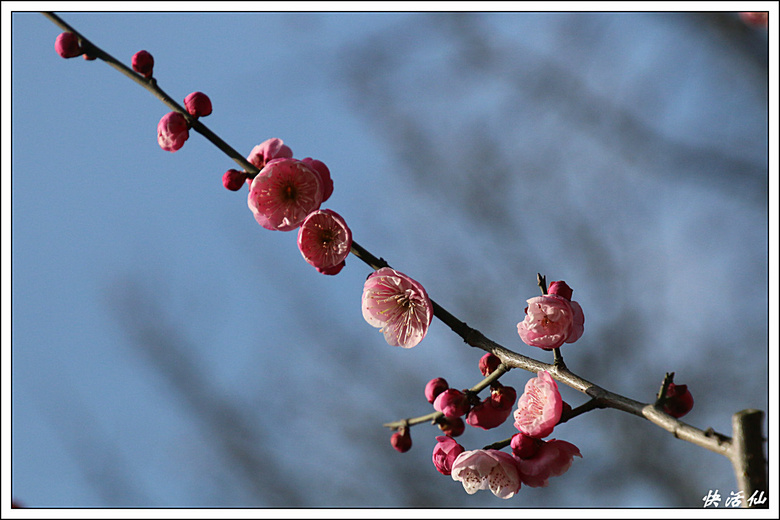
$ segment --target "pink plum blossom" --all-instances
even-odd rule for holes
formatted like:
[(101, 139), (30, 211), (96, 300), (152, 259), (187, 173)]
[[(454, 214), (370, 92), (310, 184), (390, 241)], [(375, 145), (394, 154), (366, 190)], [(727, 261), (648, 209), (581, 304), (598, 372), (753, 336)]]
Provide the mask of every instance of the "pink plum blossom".
[(426, 384), (424, 392), (427, 400), (432, 404), (437, 396), (441, 393), (449, 388), (447, 381), (443, 378), (439, 377), (431, 380)]
[(321, 161), (310, 158), (305, 158), (301, 161), (309, 166), (319, 175), (323, 192), (322, 193), (322, 202), (325, 202), (331, 195), (333, 191), (333, 184), (328, 167)]
[(437, 470), (444, 475), (451, 475), (452, 466), (455, 460), (465, 449), (450, 436), (436, 436), (437, 443), (433, 450), (432, 459)]
[(177, 112), (170, 112), (161, 118), (158, 124), (157, 130), (158, 134), (158, 143), (163, 150), (174, 152), (180, 149), (189, 136), (187, 119), (181, 113)]
[(323, 274), (336, 274), (345, 265), (345, 259), (350, 253), (352, 242), (352, 233), (343, 218), (337, 213), (328, 209), (312, 211), (304, 220), (298, 232), (298, 246), (305, 260)]
[(142, 50), (135, 53), (132, 58), (131, 63), (133, 70), (147, 78), (151, 77), (153, 73), (154, 60), (152, 55), (147, 50)]
[(422, 285), (418, 282), (404, 274), (386, 266), (369, 275), (365, 283), (362, 298), (362, 310), (364, 319), (371, 325), (380, 329), (389, 345), (409, 348), (416, 346), (426, 335), (433, 316), (433, 305)]
[(210, 115), (212, 112), (212, 105), (208, 96), (201, 92), (193, 92), (184, 99), (184, 104), (186, 109), (189, 114), (195, 117), (204, 117)]
[(63, 32), (56, 37), (55, 44), (55, 50), (62, 58), (72, 58), (81, 55), (83, 52), (77, 35), (71, 32)]
[(293, 158), (293, 153), (289, 146), (285, 145), (281, 139), (277, 138), (271, 138), (254, 147), (247, 158), (248, 161), (260, 170), (264, 168), (267, 162), (273, 159), (282, 158)]
[(291, 158), (279, 158), (270, 160), (261, 171), (257, 174), (252, 182), (248, 198), (248, 205), (258, 223), (269, 230), (289, 231), (298, 227), (311, 212), (319, 209), (321, 202), (321, 190), (319, 177), (312, 169), (302, 162)]
[(559, 476), (565, 473), (571, 466), (574, 456), (582, 457), (578, 448), (572, 444), (565, 441), (552, 439), (547, 441), (541, 441), (535, 453), (529, 458), (522, 458), (516, 457), (518, 471), (522, 483), (530, 487), (547, 487), (549, 477)]
[[(523, 321), (517, 324), (518, 332), (521, 338), (526, 344), (548, 350), (560, 347), (564, 342), (572, 343), (581, 337), (584, 329), (584, 317), (581, 307), (577, 302), (567, 299), (566, 295), (571, 296), (571, 290), (562, 282), (552, 282), (551, 287), (560, 293), (553, 293), (535, 297), (527, 300), (526, 315)], [(556, 287), (554, 284), (563, 284)]]
[(467, 493), (473, 494), (482, 489), (488, 489), (500, 498), (507, 499), (515, 495), (519, 490), (522, 484), (517, 464), (517, 460), (507, 453), (497, 450), (475, 450), (462, 452), (452, 464), (451, 473), (453, 480), (460, 481)]
[(543, 438), (550, 434), (560, 419), (563, 406), (563, 402), (556, 383), (547, 371), (539, 371), (537, 377), (531, 379), (526, 383), (523, 394), (518, 401), (517, 408), (514, 413), (515, 427), (522, 433), (535, 438)]
[(445, 417), (450, 418), (460, 417), (468, 413), (471, 406), (468, 396), (463, 392), (459, 390), (450, 388), (440, 393), (433, 402), (434, 409), (443, 413)]

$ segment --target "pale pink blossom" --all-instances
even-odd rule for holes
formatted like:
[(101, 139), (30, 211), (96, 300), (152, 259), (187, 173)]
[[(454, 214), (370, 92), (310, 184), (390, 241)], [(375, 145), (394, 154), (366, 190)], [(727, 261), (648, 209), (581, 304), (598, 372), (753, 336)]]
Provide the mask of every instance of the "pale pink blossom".
[(337, 213), (328, 209), (321, 209), (312, 212), (305, 218), (299, 229), (297, 242), (302, 255), (306, 261), (323, 274), (335, 274), (344, 266), (345, 258), (349, 255), (352, 243), (352, 234), (344, 219)]
[(158, 137), (158, 143), (163, 150), (174, 152), (180, 149), (189, 136), (187, 119), (181, 113), (177, 112), (169, 112), (160, 119), (157, 129)]
[(362, 298), (362, 311), (364, 319), (371, 325), (380, 329), (389, 345), (409, 348), (416, 346), (426, 335), (433, 316), (433, 305), (422, 285), (418, 282), (404, 274), (391, 268), (380, 268), (369, 276), (365, 282)]
[(247, 158), (248, 161), (260, 170), (264, 168), (267, 162), (273, 159), (282, 158), (293, 158), (293, 153), (289, 146), (285, 145), (281, 139), (277, 138), (271, 138), (254, 147)]
[(56, 37), (55, 44), (55, 50), (62, 58), (70, 58), (78, 56), (83, 53), (78, 36), (71, 32), (63, 32)]
[(450, 418), (460, 417), (468, 413), (471, 406), (468, 396), (460, 390), (449, 388), (437, 395), (433, 402), (434, 409), (444, 414), (445, 417)]
[(319, 177), (312, 169), (302, 162), (291, 158), (280, 158), (269, 161), (261, 171), (257, 174), (252, 182), (248, 198), (248, 205), (258, 223), (269, 230), (289, 231), (298, 227), (311, 212), (319, 209), (321, 202), (321, 190)]
[(437, 436), (436, 439), (438, 441), (433, 451), (432, 458), (434, 465), (439, 472), (445, 475), (451, 475), (452, 466), (455, 460), (465, 449), (450, 436)]
[(132, 69), (146, 78), (150, 78), (153, 74), (154, 60), (152, 55), (147, 50), (142, 50), (135, 53), (131, 60)]
[(451, 475), (453, 480), (460, 481), (467, 493), (472, 494), (479, 490), (488, 489), (500, 498), (507, 499), (515, 495), (519, 490), (522, 484), (517, 465), (517, 460), (507, 453), (497, 450), (474, 450), (462, 452), (454, 461), (451, 468)]
[(184, 100), (184, 104), (186, 109), (189, 114), (195, 117), (204, 117), (210, 115), (212, 112), (212, 104), (209, 97), (202, 92), (196, 91), (188, 95)]
[(565, 441), (552, 439), (547, 441), (541, 441), (535, 453), (529, 458), (522, 458), (516, 457), (517, 467), (522, 483), (530, 487), (547, 487), (549, 477), (559, 476), (563, 474), (571, 467), (574, 456), (582, 457), (578, 448), (572, 444)]
[(550, 434), (560, 419), (563, 406), (563, 402), (556, 383), (547, 371), (539, 371), (537, 377), (531, 379), (526, 383), (523, 394), (518, 401), (517, 408), (514, 413), (515, 427), (522, 433), (535, 438), (543, 438)]
[(564, 342), (572, 343), (581, 337), (584, 329), (584, 317), (581, 307), (577, 302), (569, 300), (558, 294), (548, 294), (527, 299), (526, 315), (523, 321), (517, 324), (518, 332), (521, 338), (526, 344), (548, 350), (560, 347)]

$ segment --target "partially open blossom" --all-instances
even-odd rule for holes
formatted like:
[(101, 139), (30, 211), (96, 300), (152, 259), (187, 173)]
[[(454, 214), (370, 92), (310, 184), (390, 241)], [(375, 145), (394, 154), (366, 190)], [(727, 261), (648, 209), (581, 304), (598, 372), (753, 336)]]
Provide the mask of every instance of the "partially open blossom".
[(248, 206), (258, 222), (267, 229), (283, 231), (289, 231), (298, 227), (311, 212), (319, 209), (321, 202), (321, 190), (319, 177), (312, 169), (302, 162), (291, 158), (280, 158), (269, 161), (253, 180), (248, 198)]
[(466, 421), (469, 425), (487, 430), (494, 428), (504, 423), (511, 414), (517, 395), (516, 391), (513, 387), (500, 385), (491, 390), (491, 394), (482, 401), (473, 407), (468, 413)]
[(331, 195), (333, 191), (333, 184), (328, 167), (321, 161), (310, 158), (305, 158), (301, 160), (313, 169), (320, 177), (322, 192), (322, 201), (325, 202)]
[(247, 172), (234, 169), (228, 169), (223, 176), (222, 181), (225, 188), (232, 191), (238, 191), (244, 185), (247, 178)]
[(444, 475), (450, 475), (453, 464), (455, 460), (465, 449), (453, 439), (448, 436), (436, 436), (437, 443), (433, 451), (432, 460), (437, 470)]
[(448, 418), (444, 417), (439, 419), (437, 422), (440, 430), (446, 435), (452, 437), (457, 437), (464, 433), (465, 429), (465, 423), (461, 417)]
[(163, 150), (174, 152), (180, 149), (189, 136), (187, 119), (181, 113), (177, 112), (170, 112), (161, 118), (158, 124), (157, 130), (158, 136), (158, 143)]
[(365, 282), (362, 298), (362, 310), (364, 319), (371, 325), (380, 329), (389, 345), (409, 348), (416, 346), (426, 335), (433, 316), (433, 305), (422, 285), (418, 282), (404, 274), (391, 268), (380, 268), (369, 276)]
[(426, 384), (424, 392), (427, 400), (432, 404), (437, 396), (441, 393), (449, 388), (447, 381), (443, 378), (439, 377), (431, 380)]
[(451, 475), (453, 480), (460, 481), (467, 493), (473, 494), (482, 489), (488, 489), (500, 498), (507, 499), (515, 495), (519, 490), (522, 484), (517, 465), (517, 460), (507, 453), (497, 450), (475, 450), (461, 452), (451, 466)]
[(468, 412), (471, 406), (468, 396), (463, 392), (459, 390), (450, 388), (439, 394), (434, 400), (433, 405), (434, 409), (444, 414), (448, 418), (454, 418), (463, 416)]
[(393, 448), (402, 453), (406, 452), (410, 449), (412, 445), (412, 441), (409, 428), (401, 428), (400, 430), (394, 433), (391, 437), (391, 444)]
[(282, 158), (293, 158), (293, 153), (289, 146), (285, 145), (281, 139), (277, 138), (271, 138), (254, 147), (247, 158), (248, 161), (260, 170), (264, 168), (267, 162), (273, 159)]
[(298, 237), (298, 246), (305, 260), (323, 274), (336, 274), (344, 266), (346, 257), (350, 254), (352, 243), (352, 234), (344, 219), (337, 213), (328, 209), (321, 209), (312, 212), (306, 217), (299, 228)]
[(692, 395), (685, 385), (677, 385), (671, 382), (668, 386), (663, 403), (663, 410), (668, 414), (676, 418), (684, 417), (692, 408), (694, 403)]
[(55, 44), (55, 50), (62, 58), (72, 58), (81, 55), (83, 52), (78, 37), (73, 32), (63, 32), (56, 37)]
[(204, 117), (210, 115), (212, 112), (212, 105), (208, 96), (201, 92), (192, 92), (184, 100), (184, 104), (186, 109), (189, 114), (195, 117)]
[(523, 394), (518, 401), (518, 406), (514, 413), (515, 427), (522, 433), (535, 438), (542, 438), (550, 434), (561, 417), (563, 402), (556, 383), (547, 371), (539, 371), (537, 377), (531, 379), (526, 383)]
[(479, 366), (481, 373), (485, 376), (489, 375), (498, 368), (501, 363), (501, 361), (498, 357), (491, 353), (487, 353), (483, 355), (479, 362)]
[(552, 439), (547, 441), (539, 441), (538, 449), (528, 458), (515, 458), (522, 483), (530, 487), (547, 487), (549, 477), (559, 476), (565, 473), (571, 466), (574, 456), (582, 457), (578, 448), (572, 444), (565, 441)]
[(147, 50), (142, 50), (135, 53), (132, 58), (131, 63), (133, 70), (140, 74), (146, 78), (150, 78), (153, 74), (154, 60), (152, 55)]
[(572, 290), (563, 282), (552, 282), (550, 286), (556, 292), (532, 298), (527, 300), (526, 315), (523, 321), (517, 325), (519, 335), (526, 344), (548, 350), (560, 347), (564, 342), (573, 343), (582, 336), (584, 329), (584, 316), (580, 305), (576, 302), (570, 300)]

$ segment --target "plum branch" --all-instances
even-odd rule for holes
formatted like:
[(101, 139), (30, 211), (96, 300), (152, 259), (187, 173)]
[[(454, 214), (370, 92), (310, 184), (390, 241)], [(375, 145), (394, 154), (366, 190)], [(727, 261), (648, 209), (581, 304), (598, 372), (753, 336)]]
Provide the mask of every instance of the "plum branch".
[[(605, 389), (579, 376), (567, 368), (558, 348), (553, 349), (554, 360), (552, 364), (542, 362), (513, 351), (497, 343), (459, 319), (436, 302), (431, 300), (434, 315), (470, 346), (497, 356), (501, 362), (498, 369), (469, 390), (478, 393), (510, 370), (517, 368), (534, 373), (545, 370), (556, 380), (590, 397), (588, 401), (565, 414), (560, 421), (564, 422), (583, 413), (599, 408), (611, 408), (640, 417), (669, 432), (677, 438), (726, 457), (731, 461), (740, 487), (748, 497), (755, 491), (767, 491), (766, 460), (764, 456), (762, 428), (763, 412), (758, 410), (744, 410), (732, 416), (733, 438), (708, 429), (702, 430), (685, 423), (663, 411), (658, 400), (653, 404), (637, 401)], [(140, 75), (93, 43), (53, 12), (41, 13), (63, 30), (77, 35), (85, 54), (105, 62), (150, 92), (167, 106), (185, 117), (189, 126), (203, 136), (244, 169), (250, 178), (258, 174), (258, 169), (161, 89), (154, 78)], [(374, 270), (390, 266), (386, 260), (373, 254), (353, 240), (350, 252)], [(395, 430), (430, 421), (434, 423), (444, 415), (441, 411), (418, 417), (394, 421), (382, 425)], [(542, 294), (547, 294), (547, 279), (539, 273), (537, 282)], [(490, 448), (499, 449), (508, 445), (509, 439), (491, 444)], [(663, 396), (668, 385), (667, 377), (664, 381), (659, 397)]]

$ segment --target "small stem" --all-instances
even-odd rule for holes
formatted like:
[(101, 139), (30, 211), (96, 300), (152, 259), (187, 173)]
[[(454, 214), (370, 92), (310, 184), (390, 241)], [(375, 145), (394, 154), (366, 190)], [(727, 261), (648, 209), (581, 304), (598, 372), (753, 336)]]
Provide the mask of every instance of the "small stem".
[(537, 273), (537, 283), (543, 295), (547, 295), (547, 290), (546, 275), (544, 276), (539, 273)]

